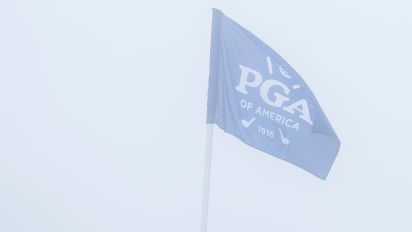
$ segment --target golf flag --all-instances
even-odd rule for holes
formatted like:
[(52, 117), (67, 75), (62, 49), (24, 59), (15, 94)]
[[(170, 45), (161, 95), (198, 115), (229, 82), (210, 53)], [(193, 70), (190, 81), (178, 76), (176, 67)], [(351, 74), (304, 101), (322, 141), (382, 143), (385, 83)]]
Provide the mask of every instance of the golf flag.
[(339, 150), (340, 141), (322, 110), (314, 95), (299, 74), (278, 54), (262, 41), (250, 32), (226, 16), (219, 10), (213, 9), (210, 60), (210, 69), (207, 110), (207, 123), (217, 125), (226, 132), (235, 136), (248, 145), (293, 164), (322, 179), (326, 179), (328, 173)]

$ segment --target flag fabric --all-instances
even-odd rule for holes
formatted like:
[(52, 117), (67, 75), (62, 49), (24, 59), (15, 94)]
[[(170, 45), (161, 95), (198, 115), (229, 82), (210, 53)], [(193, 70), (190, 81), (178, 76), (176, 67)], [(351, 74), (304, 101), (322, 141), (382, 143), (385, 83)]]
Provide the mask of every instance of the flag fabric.
[(326, 178), (340, 147), (340, 141), (329, 122), (312, 92), (298, 73), (277, 53), (262, 41), (250, 32), (226, 16), (219, 10), (213, 9), (210, 61), (210, 69), (207, 110), (207, 124), (215, 124), (226, 132), (235, 136), (248, 145), (293, 164), (322, 179)]

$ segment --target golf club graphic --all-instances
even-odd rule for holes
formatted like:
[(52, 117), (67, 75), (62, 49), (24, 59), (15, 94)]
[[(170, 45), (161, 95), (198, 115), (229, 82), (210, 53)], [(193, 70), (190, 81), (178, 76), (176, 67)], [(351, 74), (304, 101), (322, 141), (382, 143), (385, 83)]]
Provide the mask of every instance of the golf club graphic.
[(248, 121), (244, 119), (241, 120), (241, 124), (246, 128), (248, 128), (253, 122), (256, 118), (255, 117), (253, 118), (249, 121)]
[(290, 142), (288, 138), (284, 137), (284, 136), (280, 128), (278, 128), (279, 130), (280, 135), (281, 139), (281, 141), (284, 145), (288, 145)]

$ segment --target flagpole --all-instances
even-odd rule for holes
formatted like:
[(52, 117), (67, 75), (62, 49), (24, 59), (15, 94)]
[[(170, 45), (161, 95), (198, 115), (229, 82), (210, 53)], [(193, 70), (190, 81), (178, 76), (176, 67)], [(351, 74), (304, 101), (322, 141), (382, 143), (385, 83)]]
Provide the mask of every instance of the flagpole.
[(207, 124), (206, 127), (206, 142), (205, 147), (204, 166), (203, 187), (202, 199), (201, 214), (201, 232), (207, 232), (208, 219), (209, 199), (209, 189), (210, 185), (211, 169), (212, 150), (213, 128), (213, 124)]

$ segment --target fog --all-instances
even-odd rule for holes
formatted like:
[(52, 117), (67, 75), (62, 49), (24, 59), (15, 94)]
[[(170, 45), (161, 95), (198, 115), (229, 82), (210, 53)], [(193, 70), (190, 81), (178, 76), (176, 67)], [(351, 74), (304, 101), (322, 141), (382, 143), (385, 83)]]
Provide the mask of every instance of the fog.
[(247, 146), (231, 135), (214, 127), (210, 203), (209, 232), (270, 232), (274, 231), (295, 232), (397, 231), (402, 232), (412, 231), (411, 211), (412, 207), (412, 151), (410, 139), (412, 111), (410, 107), (411, 92), (412, 28), (411, 2), (403, 1), (261, 1), (224, 0), (220, 1), (93, 1), (14, 0), (0, 2), (0, 231), (15, 232), (95, 231), (184, 232), (199, 231), (203, 167), (206, 129), (205, 125), (212, 7), (217, 8), (259, 37), (286, 59), (310, 86), (341, 141), (341, 149), (325, 182), (290, 164)]

